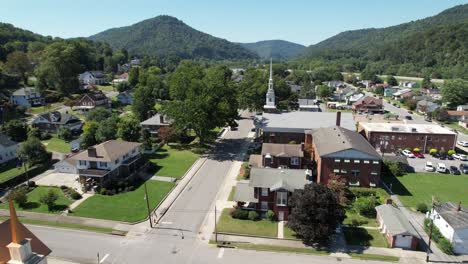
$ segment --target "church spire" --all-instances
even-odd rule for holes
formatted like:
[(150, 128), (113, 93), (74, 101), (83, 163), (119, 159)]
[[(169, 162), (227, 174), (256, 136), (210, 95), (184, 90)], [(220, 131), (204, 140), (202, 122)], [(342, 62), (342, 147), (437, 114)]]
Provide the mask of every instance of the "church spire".
[(11, 233), (12, 239), (12, 243), (20, 244), (25, 238), (24, 237), (22, 233), (20, 228), (20, 224), (16, 212), (11, 195), (10, 194), (9, 200), (10, 220)]
[(273, 86), (273, 78), (272, 63), (272, 59), (270, 59), (270, 75), (268, 84), (268, 88), (266, 96), (266, 103), (264, 106), (264, 111), (267, 112), (275, 112), (276, 110), (275, 98), (275, 94)]
[(270, 93), (270, 90), (273, 91), (273, 78), (272, 63), (272, 58), (270, 58), (270, 74), (269, 79), (268, 90)]

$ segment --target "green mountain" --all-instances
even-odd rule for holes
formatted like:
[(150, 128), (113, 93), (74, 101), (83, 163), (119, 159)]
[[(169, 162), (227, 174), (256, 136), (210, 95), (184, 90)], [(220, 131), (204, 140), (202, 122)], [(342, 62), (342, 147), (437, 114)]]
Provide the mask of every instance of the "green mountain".
[(238, 43), (238, 44), (251, 51), (259, 55), (263, 59), (267, 59), (271, 58), (276, 59), (288, 59), (296, 56), (302, 52), (306, 47), (302, 45), (282, 40), (264, 40), (266, 41), (261, 41), (253, 43)]
[(154, 18), (148, 19), (129, 26), (110, 29), (89, 37), (89, 39), (96, 41), (103, 41), (108, 43), (114, 48), (119, 49), (124, 48), (128, 50), (130, 54), (169, 58), (173, 56), (180, 58), (233, 59), (243, 59), (256, 58), (256, 55), (240, 46), (223, 39), (217, 38), (205, 33), (195, 30), (176, 18), (169, 16), (159, 16)]
[(10, 24), (4, 23), (0, 23), (0, 61), (4, 61), (7, 54), (13, 51), (18, 50), (27, 51), (29, 43), (48, 43), (52, 41), (52, 38), (43, 36), (24, 29), (18, 28)]
[(468, 26), (468, 4), (453, 7), (442, 12), (437, 15), (423, 19), (390, 27), (377, 29), (373, 28), (343, 32), (305, 49), (302, 56), (302, 63), (308, 63), (315, 60), (331, 62), (341, 67), (345, 71), (362, 71), (365, 67), (377, 73), (421, 76), (431, 74), (435, 77), (450, 78), (459, 77), (468, 79)]

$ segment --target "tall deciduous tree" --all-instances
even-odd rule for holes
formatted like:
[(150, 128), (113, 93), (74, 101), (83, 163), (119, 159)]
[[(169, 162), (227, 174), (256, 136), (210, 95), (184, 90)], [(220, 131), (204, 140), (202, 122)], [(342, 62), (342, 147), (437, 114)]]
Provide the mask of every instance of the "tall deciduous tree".
[(298, 234), (306, 245), (313, 245), (316, 243), (322, 243), (327, 241), (334, 232), (336, 228), (345, 218), (345, 213), (343, 207), (341, 206), (336, 194), (326, 186), (313, 183), (312, 184), (306, 185), (303, 190), (295, 190), (289, 201), (289, 205), (291, 206), (291, 213), (289, 217), (288, 226)]
[(397, 79), (393, 76), (388, 76), (387, 81), (388, 85), (395, 86), (399, 85), (398, 84), (398, 83)]
[(320, 85), (317, 90), (317, 96), (321, 98), (326, 98), (331, 96), (332, 92), (331, 93), (330, 87), (329, 87), (325, 85)]
[(266, 72), (261, 71), (257, 69), (250, 68), (246, 70), (243, 81), (239, 84), (238, 89), (238, 97), (239, 107), (243, 109), (248, 109), (254, 111), (258, 111), (262, 110), (265, 103), (265, 98), (268, 87), (268, 77)]
[(15, 51), (7, 55), (7, 59), (5, 64), (5, 68), (7, 72), (18, 75), (22, 78), (23, 82), (27, 85), (28, 78), (27, 74), (32, 71), (33, 67), (27, 55), (23, 52), (19, 51)]
[(444, 84), (441, 90), (441, 93), (443, 102), (445, 102), (449, 105), (454, 107), (460, 105), (466, 104), (468, 101), (468, 81), (467, 81), (460, 79), (456, 79), (454, 80), (447, 80)]
[(43, 165), (50, 161), (51, 156), (46, 150), (44, 146), (38, 138), (34, 137), (30, 137), (24, 142), (20, 145), (17, 151), (18, 157), (29, 166), (39, 164)]
[(135, 88), (134, 99), (132, 105), (132, 110), (135, 115), (139, 121), (142, 121), (146, 119), (153, 113), (150, 112), (154, 110), (155, 100), (153, 96), (153, 92), (151, 88), (147, 86), (138, 85), (136, 89)]
[(133, 142), (137, 142), (140, 138), (141, 128), (139, 120), (134, 116), (132, 115), (128, 115), (130, 116), (126, 116), (121, 119), (118, 125), (118, 136), (124, 140), (127, 141)]
[(4, 132), (14, 141), (21, 142), (26, 140), (28, 136), (28, 130), (27, 125), (26, 123), (16, 119), (17, 120), (12, 120), (6, 123), (3, 127)]

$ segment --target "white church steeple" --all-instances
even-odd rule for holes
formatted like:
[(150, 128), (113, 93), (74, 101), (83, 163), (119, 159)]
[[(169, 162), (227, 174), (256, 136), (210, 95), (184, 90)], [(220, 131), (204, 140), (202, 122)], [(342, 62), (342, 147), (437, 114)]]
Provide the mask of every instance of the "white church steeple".
[(266, 96), (266, 103), (264, 106), (264, 111), (267, 112), (272, 112), (276, 111), (275, 96), (275, 94), (273, 86), (273, 80), (272, 63), (272, 59), (270, 59), (270, 74), (268, 86), (268, 90)]

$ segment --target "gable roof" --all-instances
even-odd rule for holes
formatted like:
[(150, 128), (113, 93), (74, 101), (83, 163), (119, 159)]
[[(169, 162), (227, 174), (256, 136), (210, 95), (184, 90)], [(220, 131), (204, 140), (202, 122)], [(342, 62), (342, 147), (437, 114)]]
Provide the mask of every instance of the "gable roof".
[(51, 123), (60, 124), (58, 125), (65, 124), (71, 120), (80, 120), (79, 118), (71, 114), (66, 113), (62, 113), (58, 111), (53, 111), (51, 112), (43, 113), (38, 116), (35, 120), (38, 120), (39, 118), (43, 118), (50, 122)]
[(39, 91), (34, 87), (27, 87), (25, 88), (21, 88), (16, 90), (11, 94), (14, 96), (25, 96), (26, 94), (30, 94), (32, 93), (40, 96)]
[(12, 145), (17, 145), (18, 143), (14, 141), (13, 141), (6, 135), (2, 133), (0, 133), (0, 145), (6, 148), (7, 147), (14, 146)]
[(101, 71), (88, 71), (92, 77), (100, 79), (102, 78), (106, 78), (106, 75)]
[(95, 90), (95, 91), (88, 93), (82, 96), (85, 97), (86, 95), (88, 96), (94, 101), (98, 101), (100, 100), (107, 99), (106, 95), (100, 90)]
[(448, 115), (451, 116), (464, 116), (468, 115), (468, 111), (447, 111)]
[(353, 103), (353, 105), (359, 105), (363, 104), (367, 105), (372, 104), (378, 106), (382, 106), (383, 102), (382, 103), (382, 99), (377, 98), (370, 96), (366, 96), (361, 98), (360, 99)]
[(303, 157), (304, 155), (301, 144), (281, 144), (267, 143), (263, 143), (262, 148), (262, 150), (261, 154), (263, 155), (270, 154), (273, 156), (280, 157)]
[(257, 203), (258, 201), (254, 194), (254, 188), (250, 187), (249, 185), (249, 181), (245, 180), (244, 180), (237, 183), (233, 199), (234, 201), (249, 202)]
[(455, 229), (463, 229), (468, 228), (468, 208), (464, 207), (465, 206), (460, 206), (460, 211), (456, 210), (458, 209), (458, 204), (451, 202), (446, 202), (435, 206), (435, 211), (449, 224)]
[(322, 157), (346, 150), (355, 150), (366, 154), (371, 156), (376, 159), (380, 160), (381, 156), (377, 152), (372, 146), (363, 136), (356, 132), (340, 127), (334, 126), (336, 127), (322, 128), (318, 129), (312, 134), (313, 138), (313, 143), (316, 147), (318, 154)]
[(102, 161), (110, 162), (114, 161), (129, 152), (133, 149), (142, 145), (141, 143), (136, 142), (132, 142), (117, 140), (110, 140), (94, 146), (96, 153), (96, 157), (90, 157), (88, 154), (88, 150), (85, 150), (69, 158), (69, 159), (74, 160)]
[(375, 209), (381, 218), (386, 227), (387, 232), (393, 235), (410, 235), (414, 236), (418, 238), (420, 237), (416, 230), (407, 219), (399, 209), (391, 205), (387, 204), (377, 206)]
[(156, 114), (150, 118), (140, 123), (142, 125), (168, 125), (172, 123), (172, 120), (167, 118), (167, 116), (163, 115), (163, 121), (161, 124), (161, 114), (158, 113)]
[(249, 185), (250, 187), (265, 188), (269, 188), (273, 191), (280, 189), (284, 189), (292, 192), (296, 189), (303, 189), (308, 182), (306, 179), (306, 170), (294, 169), (285, 169), (259, 168), (253, 167), (250, 172), (250, 178)]

